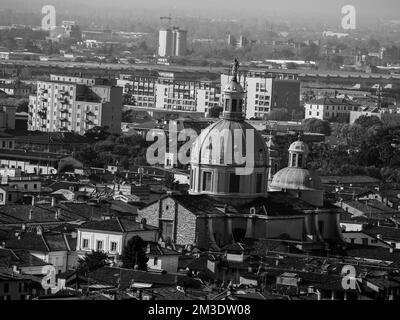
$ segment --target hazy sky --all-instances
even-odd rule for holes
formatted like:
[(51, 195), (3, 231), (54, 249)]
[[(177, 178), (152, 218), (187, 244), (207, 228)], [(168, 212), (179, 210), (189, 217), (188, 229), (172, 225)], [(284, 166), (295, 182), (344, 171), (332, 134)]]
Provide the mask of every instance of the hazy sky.
[(240, 17), (240, 12), (244, 15), (266, 15), (264, 16), (279, 14), (286, 15), (309, 16), (321, 19), (339, 17), (341, 16), (341, 9), (343, 5), (350, 4), (356, 7), (358, 16), (365, 18), (369, 17), (373, 18), (400, 19), (400, 0), (283, 0), (166, 0), (0, 0), (1, 4), (0, 10), (10, 8), (17, 10), (31, 10), (37, 12), (43, 4), (54, 4), (59, 10), (72, 12), (87, 11), (91, 9), (95, 12), (107, 8), (109, 13), (122, 13), (126, 10), (140, 12), (144, 11), (156, 14), (163, 13), (202, 15), (209, 13), (211, 15), (225, 16), (229, 17), (232, 12), (236, 12)]

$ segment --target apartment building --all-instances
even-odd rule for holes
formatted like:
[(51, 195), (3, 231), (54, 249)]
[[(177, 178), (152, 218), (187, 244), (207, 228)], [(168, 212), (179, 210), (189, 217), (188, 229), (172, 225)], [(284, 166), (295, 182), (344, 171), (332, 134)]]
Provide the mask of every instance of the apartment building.
[[(287, 108), (289, 115), (299, 110), (300, 108), (300, 82), (295, 75), (285, 74), (276, 74), (265, 71), (253, 71), (251, 70), (240, 75), (240, 83), (245, 90), (244, 108), (247, 119), (257, 118), (260, 119), (269, 114), (272, 109), (281, 108)], [(230, 82), (231, 76), (226, 73), (221, 75), (221, 87), (223, 88)]]
[(220, 85), (217, 81), (211, 80), (200, 80), (194, 75), (186, 73), (182, 74), (171, 72), (160, 72), (156, 74), (135, 76), (125, 75), (121, 75), (116, 84), (124, 88), (124, 94), (129, 96), (126, 100), (133, 105), (141, 107), (170, 110), (201, 112), (208, 113), (209, 109), (220, 105), (221, 89)]
[(30, 95), (29, 100), (29, 111), (28, 130), (33, 131), (57, 132), (62, 131), (77, 132), (75, 133), (83, 134), (88, 130), (96, 126), (108, 127), (108, 130), (112, 133), (119, 133), (121, 129), (122, 93), (123, 88), (116, 86), (116, 80), (52, 75), (49, 81), (38, 81), (36, 95)]
[(353, 111), (357, 111), (361, 109), (361, 105), (353, 101), (346, 99), (333, 98), (329, 97), (324, 98), (315, 100), (309, 102), (305, 104), (305, 119), (311, 118), (315, 118), (323, 120), (334, 120), (346, 122), (350, 122), (350, 113)]
[(150, 73), (146, 75), (127, 75), (121, 74), (119, 79), (117, 79), (117, 85), (123, 88), (123, 93), (126, 98), (124, 102), (129, 105), (132, 105), (142, 107), (155, 107), (155, 88), (157, 80), (157, 74), (153, 73)]
[(161, 57), (176, 57), (185, 56), (187, 49), (187, 31), (183, 30), (178, 27), (162, 29), (159, 32), (159, 42), (158, 55)]

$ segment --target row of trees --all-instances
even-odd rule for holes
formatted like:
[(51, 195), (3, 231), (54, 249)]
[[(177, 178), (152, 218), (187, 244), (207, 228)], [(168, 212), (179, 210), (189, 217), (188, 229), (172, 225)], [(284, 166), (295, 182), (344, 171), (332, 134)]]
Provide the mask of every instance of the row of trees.
[(145, 155), (148, 144), (142, 137), (137, 135), (127, 136), (120, 136), (111, 134), (104, 128), (96, 127), (87, 131), (85, 136), (93, 142), (75, 154), (75, 157), (82, 162), (85, 166), (94, 167), (104, 167), (111, 164), (122, 166), (125, 169), (129, 169), (133, 165), (146, 165)]
[(400, 183), (400, 127), (399, 122), (394, 123), (393, 120), (387, 121), (383, 118), (361, 116), (353, 125), (345, 124), (339, 124), (333, 130), (333, 135), (338, 139), (339, 143), (333, 147), (327, 144), (316, 145), (312, 146), (309, 158), (311, 169), (317, 170), (322, 175), (364, 174), (378, 178), (389, 183)]

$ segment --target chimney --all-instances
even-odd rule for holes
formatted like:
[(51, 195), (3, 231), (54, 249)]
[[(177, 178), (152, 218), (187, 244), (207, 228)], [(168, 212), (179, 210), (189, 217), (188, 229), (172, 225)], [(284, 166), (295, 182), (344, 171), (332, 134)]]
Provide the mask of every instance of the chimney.
[[(30, 208), (29, 213), (28, 220), (31, 221), (32, 220), (33, 210), (31, 209)], [(34, 199), (33, 197), (32, 199)]]
[(381, 234), (377, 234), (376, 237), (381, 240), (382, 239), (382, 235)]
[(42, 235), (42, 228), (43, 227), (39, 226), (36, 228), (37, 234), (38, 235)]
[(5, 242), (3, 241), (2, 243), (1, 241), (0, 248), (3, 248), (4, 250), (5, 246)]
[(34, 206), (35, 204), (35, 198), (36, 197), (32, 196), (32, 200), (31, 205)]
[(52, 197), (51, 200), (51, 207), (54, 207), (56, 203), (56, 201), (55, 197)]
[(146, 252), (146, 254), (149, 254), (151, 249), (151, 246), (149, 242), (147, 245)]
[(389, 249), (390, 253), (393, 253), (394, 252), (394, 248), (392, 247)]

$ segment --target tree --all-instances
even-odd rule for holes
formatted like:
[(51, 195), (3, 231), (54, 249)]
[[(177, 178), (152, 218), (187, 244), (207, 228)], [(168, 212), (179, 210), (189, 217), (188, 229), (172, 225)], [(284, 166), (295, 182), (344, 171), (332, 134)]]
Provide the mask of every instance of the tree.
[(369, 116), (363, 115), (356, 119), (355, 124), (360, 125), (365, 128), (368, 128), (377, 125), (382, 125), (382, 121), (376, 116)]
[(331, 127), (328, 121), (323, 120), (315, 118), (311, 118), (304, 120), (302, 125), (303, 129), (305, 132), (316, 133), (325, 134), (323, 135), (330, 136), (331, 134)]
[(135, 236), (130, 239), (125, 247), (124, 252), (122, 256), (123, 266), (125, 268), (132, 269), (136, 269), (140, 270), (147, 271), (147, 263), (149, 259), (146, 255), (144, 250), (146, 243), (140, 236)]
[(110, 134), (108, 131), (108, 127), (104, 127), (96, 126), (86, 131), (85, 134), (86, 137), (91, 140), (106, 140), (107, 138)]
[(88, 254), (86, 254), (84, 258), (78, 260), (78, 265), (77, 269), (78, 273), (87, 275), (88, 273), (96, 270), (102, 267), (109, 265), (108, 261), (108, 257), (105, 253), (98, 251), (92, 251), (92, 253)]

